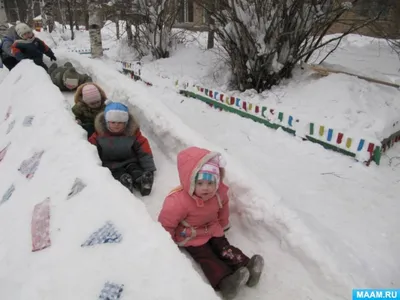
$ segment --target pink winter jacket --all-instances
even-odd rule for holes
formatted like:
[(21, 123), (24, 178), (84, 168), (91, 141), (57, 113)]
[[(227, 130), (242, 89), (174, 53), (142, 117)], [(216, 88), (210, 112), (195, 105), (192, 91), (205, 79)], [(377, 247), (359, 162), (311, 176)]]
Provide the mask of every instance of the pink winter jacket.
[(216, 194), (213, 198), (204, 201), (194, 195), (195, 183), (196, 174), (203, 164), (220, 154), (196, 147), (191, 147), (182, 151), (178, 155), (178, 169), (181, 186), (175, 189), (166, 197), (161, 211), (159, 215), (158, 220), (161, 224), (171, 235), (174, 241), (180, 246), (199, 246), (207, 243), (210, 238), (215, 237), (220, 237), (224, 235), (224, 229), (229, 228), (229, 210), (228, 187), (222, 183), (222, 179)]

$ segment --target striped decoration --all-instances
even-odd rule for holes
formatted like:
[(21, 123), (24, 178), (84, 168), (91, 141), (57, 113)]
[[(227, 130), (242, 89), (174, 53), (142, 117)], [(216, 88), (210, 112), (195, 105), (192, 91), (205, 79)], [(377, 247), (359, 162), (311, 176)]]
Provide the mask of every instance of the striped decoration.
[[(198, 98), (203, 101), (200, 97), (205, 97), (216, 103), (226, 106), (226, 110), (231, 112), (240, 111), (239, 115), (243, 117), (255, 120), (254, 117), (264, 121), (262, 123), (275, 129), (281, 127), (286, 131), (296, 135), (296, 124), (301, 124), (300, 120), (289, 114), (279, 111), (276, 112), (274, 108), (270, 108), (258, 104), (254, 104), (237, 97), (227, 95), (223, 93), (194, 84), (189, 89), (189, 83), (183, 83), (183, 89), (179, 88), (180, 93), (190, 97)], [(341, 152), (347, 155), (359, 157), (365, 162), (365, 155), (358, 156), (358, 153), (367, 153), (370, 158), (366, 162), (367, 166), (373, 160), (379, 165), (381, 154), (389, 148), (396, 142), (400, 141), (400, 132), (395, 136), (389, 140), (385, 140), (385, 143), (380, 143), (376, 141), (369, 141), (365, 139), (356, 139), (347, 136), (343, 133), (331, 128), (327, 128), (322, 124), (317, 126), (313, 123), (308, 123), (308, 132), (304, 133), (301, 131), (300, 136), (313, 142), (320, 143), (326, 148)], [(225, 110), (219, 105), (215, 105), (207, 101), (210, 107), (220, 110)], [(136, 80), (142, 80), (139, 76), (134, 74), (134, 72), (130, 72), (131, 76)], [(179, 82), (177, 79), (174, 84), (179, 87)], [(131, 63), (124, 66), (128, 67), (133, 67)], [(128, 71), (125, 68), (124, 73)]]
[[(89, 48), (85, 48), (81, 49), (69, 49), (66, 51), (70, 52), (82, 54), (91, 54), (91, 49)], [(109, 50), (109, 48), (103, 48), (103, 51), (105, 51)]]
[[(200, 86), (195, 86), (195, 91), (206, 97), (228, 106), (236, 110), (245, 112), (266, 120), (271, 123), (296, 131), (296, 124), (300, 123), (300, 121), (292, 115), (281, 111), (277, 111), (273, 108), (261, 105), (253, 104), (238, 97), (232, 96), (227, 96), (226, 94), (210, 89), (204, 88)], [(319, 141), (354, 154), (367, 152), (370, 158), (374, 155), (374, 150), (381, 146), (376, 142), (370, 142), (365, 139), (355, 139), (352, 137), (345, 136), (344, 133), (338, 131), (321, 124), (317, 126), (313, 123), (309, 123), (309, 131), (307, 135)]]
[(338, 131), (331, 128), (326, 128), (322, 125), (317, 125), (318, 132), (315, 131), (316, 123), (309, 123), (309, 130), (308, 135), (324, 142), (326, 142), (339, 148), (355, 154), (362, 152), (368, 152), (370, 159), (374, 154), (375, 150), (381, 146), (378, 143), (366, 140), (362, 138), (358, 139), (354, 139), (351, 137), (345, 137), (344, 133)]

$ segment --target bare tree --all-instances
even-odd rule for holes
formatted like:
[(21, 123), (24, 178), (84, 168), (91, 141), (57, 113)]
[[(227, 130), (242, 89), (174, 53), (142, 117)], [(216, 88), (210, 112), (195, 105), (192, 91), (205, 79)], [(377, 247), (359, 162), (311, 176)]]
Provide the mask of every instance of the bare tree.
[(175, 1), (167, 0), (137, 0), (134, 4), (134, 10), (141, 16), (140, 21), (141, 24), (135, 27), (137, 31), (135, 38), (138, 41), (133, 46), (138, 52), (143, 51), (142, 47), (147, 47), (155, 59), (169, 57), (172, 45), (172, 37), (171, 30), (177, 17), (179, 11), (180, 5), (175, 5)]
[(79, 30), (79, 25), (78, 14), (79, 16), (78, 11), (78, 2), (77, 0), (73, 0), (73, 17), (75, 28), (78, 32)]
[(31, 24), (34, 18), (34, 14), (35, 2), (32, 0), (25, 0), (25, 7), (26, 11), (25, 18), (25, 23), (30, 24)]
[[(234, 0), (220, 0), (218, 9), (212, 11), (209, 6), (203, 5), (217, 24), (214, 28), (217, 39), (227, 54), (227, 61), (231, 68), (233, 78), (232, 82), (234, 86), (241, 90), (253, 88), (260, 92), (278, 83), (284, 78), (290, 77), (294, 68), (298, 62), (309, 59), (314, 52), (328, 43), (341, 38), (340, 36), (323, 42), (323, 38), (334, 23), (338, 21), (344, 14), (352, 9), (357, 0), (348, 1), (339, 3), (331, 0)], [(369, 23), (369, 20), (360, 24), (351, 26), (342, 36), (346, 35)]]
[(21, 21), (21, 17), (20, 10), (17, 0), (13, 0), (14, 9), (16, 14), (17, 20)]
[(73, 6), (73, 0), (65, 0), (65, 3), (68, 16), (68, 22), (70, 27), (71, 35), (71, 40), (74, 40), (75, 36), (73, 22), (74, 24), (73, 18), (74, 14), (73, 13), (73, 9), (72, 4)]
[[(57, 9), (59, 10), (59, 14), (61, 19), (61, 22), (63, 26), (63, 30), (66, 23), (65, 12), (65, 7), (64, 2), (60, 1), (62, 0), (57, 0), (57, 7), (55, 4), (53, 7), (53, 15), (56, 15), (55, 10)], [(73, 40), (73, 35), (72, 38)]]
[(52, 32), (54, 28), (54, 14), (53, 16), (54, 8), (54, 2), (53, 0), (49, 0), (46, 2), (42, 0), (40, 4), (41, 11), (42, 23), (43, 29), (49, 31), (47, 32)]

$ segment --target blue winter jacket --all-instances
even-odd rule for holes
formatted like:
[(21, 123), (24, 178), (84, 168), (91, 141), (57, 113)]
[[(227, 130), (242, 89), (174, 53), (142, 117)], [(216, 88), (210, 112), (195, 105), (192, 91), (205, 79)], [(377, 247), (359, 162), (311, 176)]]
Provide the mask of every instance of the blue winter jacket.
[(2, 54), (3, 58), (10, 56), (14, 57), (18, 60), (27, 59), (32, 59), (36, 63), (41, 64), (43, 61), (43, 54), (44, 54), (51, 58), (54, 57), (54, 53), (52, 51), (43, 41), (38, 38), (34, 37), (28, 40), (24, 40), (20, 37), (18, 35), (15, 30), (15, 26), (12, 26), (2, 40)]

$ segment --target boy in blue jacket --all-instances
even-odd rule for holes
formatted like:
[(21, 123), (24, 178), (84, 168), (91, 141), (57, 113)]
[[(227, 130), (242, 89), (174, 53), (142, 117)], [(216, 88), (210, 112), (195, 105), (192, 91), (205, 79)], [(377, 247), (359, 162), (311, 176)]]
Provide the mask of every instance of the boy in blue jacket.
[(40, 39), (34, 36), (32, 29), (26, 23), (20, 23), (15, 26), (10, 28), (2, 42), (2, 53), (4, 65), (10, 70), (23, 59), (31, 59), (38, 65), (43, 67), (47, 72), (48, 68), (43, 61), (43, 53), (53, 61), (57, 60), (52, 50)]

